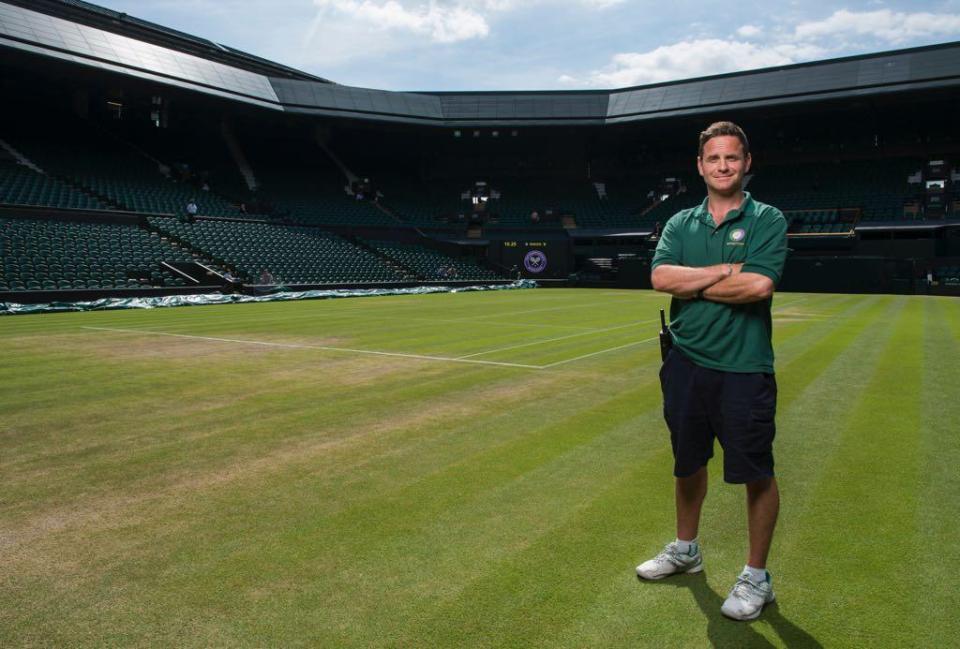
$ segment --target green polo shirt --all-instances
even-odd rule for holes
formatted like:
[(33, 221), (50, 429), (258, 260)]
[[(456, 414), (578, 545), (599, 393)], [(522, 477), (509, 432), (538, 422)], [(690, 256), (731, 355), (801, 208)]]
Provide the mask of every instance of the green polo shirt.
[[(745, 198), (739, 209), (729, 211), (718, 227), (707, 209), (707, 198), (700, 206), (678, 212), (666, 223), (651, 264), (651, 269), (661, 264), (701, 267), (725, 263), (743, 263), (742, 271), (766, 275), (777, 285), (780, 281), (787, 253), (786, 222), (781, 211), (755, 200), (745, 191)], [(676, 347), (697, 364), (709, 368), (733, 372), (774, 372), (771, 310), (772, 298), (747, 304), (725, 304), (702, 299), (685, 300), (673, 297), (670, 310), (670, 328)]]

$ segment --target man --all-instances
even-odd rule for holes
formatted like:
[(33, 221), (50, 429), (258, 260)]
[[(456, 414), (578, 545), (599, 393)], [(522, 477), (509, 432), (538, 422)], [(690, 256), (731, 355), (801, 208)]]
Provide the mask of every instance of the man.
[(656, 290), (672, 294), (670, 331), (674, 344), (660, 371), (666, 423), (670, 431), (674, 460), (677, 536), (658, 556), (636, 567), (639, 578), (658, 579), (677, 573), (702, 571), (703, 567), (698, 531), (701, 508), (707, 491), (707, 462), (712, 456), (715, 436), (724, 448), (724, 481), (746, 485), (749, 537), (747, 564), (720, 610), (729, 617), (740, 620), (756, 619), (765, 605), (774, 600), (771, 578), (765, 567), (779, 508), (779, 496), (773, 469), (772, 444), (775, 432), (776, 385), (773, 366), (771, 307), (772, 295), (782, 273), (786, 255), (786, 221), (779, 210), (754, 200), (743, 188), (744, 177), (752, 165), (747, 136), (732, 122), (716, 122), (700, 134), (697, 168), (706, 185), (707, 197), (700, 206), (677, 213), (665, 225), (652, 262), (652, 284)]
[(195, 198), (191, 198), (188, 202), (185, 207), (186, 216), (185, 218), (186, 222), (190, 223), (194, 222), (199, 210)]

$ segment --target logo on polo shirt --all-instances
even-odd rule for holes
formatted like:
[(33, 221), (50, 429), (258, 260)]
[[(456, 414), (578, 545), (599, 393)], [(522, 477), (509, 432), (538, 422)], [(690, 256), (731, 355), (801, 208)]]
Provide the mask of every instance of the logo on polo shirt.
[(744, 241), (746, 234), (745, 229), (741, 228), (737, 228), (732, 230), (731, 229), (728, 239), (727, 245), (744, 245)]

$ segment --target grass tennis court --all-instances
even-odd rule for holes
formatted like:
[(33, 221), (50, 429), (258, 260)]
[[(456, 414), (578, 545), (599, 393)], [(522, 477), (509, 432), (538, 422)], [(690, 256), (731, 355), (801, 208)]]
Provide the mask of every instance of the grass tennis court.
[(0, 325), (0, 646), (699, 647), (931, 647), (952, 645), (960, 634), (955, 566), (960, 565), (960, 302), (952, 298), (779, 294), (773, 306), (780, 400), (776, 451), (783, 506), (770, 564), (779, 601), (753, 623), (728, 622), (718, 610), (744, 561), (746, 542), (743, 488), (721, 485), (715, 470), (701, 528), (706, 573), (640, 584), (633, 568), (673, 538), (673, 484), (658, 383), (657, 310), (667, 299), (647, 291), (531, 290), (5, 317)]

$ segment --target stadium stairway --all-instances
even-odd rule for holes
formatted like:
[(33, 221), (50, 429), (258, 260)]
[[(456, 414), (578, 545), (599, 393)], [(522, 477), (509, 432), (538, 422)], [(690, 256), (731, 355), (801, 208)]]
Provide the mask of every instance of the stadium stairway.
[(408, 266), (401, 261), (390, 256), (361, 238), (356, 236), (346, 236), (345, 238), (359, 248), (382, 260), (383, 263), (394, 270), (397, 274), (407, 280), (417, 279), (422, 281), (424, 278), (412, 268)]
[(20, 164), (38, 173), (42, 174), (46, 172), (25, 155), (3, 139), (0, 139), (0, 148), (5, 150)]
[(252, 192), (256, 191), (258, 187), (258, 182), (253, 168), (243, 151), (239, 141), (228, 123), (223, 121), (220, 128), (221, 136), (225, 143), (233, 161), (245, 182), (247, 189)]
[(216, 256), (207, 251), (195, 246), (188, 240), (179, 236), (167, 228), (158, 227), (159, 219), (146, 219), (146, 222), (141, 227), (149, 232), (154, 233), (173, 247), (184, 251), (191, 255), (199, 262), (206, 266), (210, 267), (221, 275), (226, 271), (246, 282), (251, 282), (256, 279), (241, 270), (227, 260)]
[(51, 174), (51, 176), (65, 185), (72, 188), (78, 192), (87, 196), (104, 206), (107, 209), (121, 211), (133, 211), (124, 204), (90, 188), (63, 174)]

